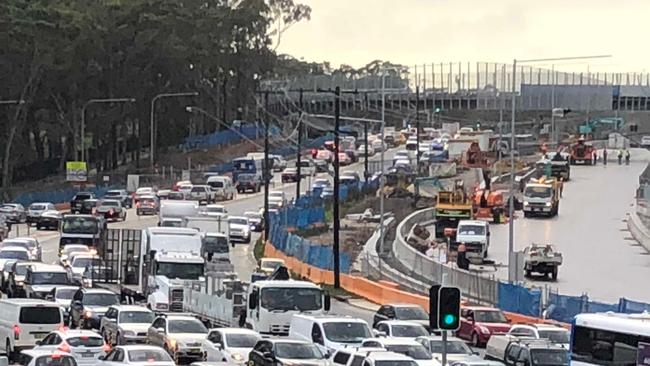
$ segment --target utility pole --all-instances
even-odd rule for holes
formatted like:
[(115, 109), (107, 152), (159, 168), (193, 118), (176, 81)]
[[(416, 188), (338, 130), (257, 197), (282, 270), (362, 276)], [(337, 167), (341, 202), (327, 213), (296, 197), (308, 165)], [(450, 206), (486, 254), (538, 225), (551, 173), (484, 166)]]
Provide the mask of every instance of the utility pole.
[(337, 86), (335, 90), (335, 139), (334, 144), (336, 149), (334, 159), (333, 209), (333, 229), (334, 233), (333, 245), (334, 267), (334, 288), (340, 288), (340, 273), (339, 242), (340, 228), (339, 205), (339, 156), (338, 152), (339, 146), (340, 114), (340, 87)]
[[(301, 124), (301, 119), (299, 118), (297, 127), (298, 131), (298, 143), (296, 155), (297, 182), (296, 185), (296, 196), (295, 194), (296, 201), (300, 197), (301, 189), (300, 191), (301, 177), (301, 153), (302, 135), (302, 131), (303, 127)], [(300, 114), (303, 110), (303, 89), (301, 88), (299, 92), (299, 102)]]
[[(264, 241), (269, 240), (269, 232), (270, 228), (268, 211), (269, 209), (269, 155), (269, 131), (270, 115), (265, 119), (264, 154), (263, 181), (264, 181)], [(269, 95), (268, 91), (264, 93), (265, 99), (265, 105), (266, 111), (268, 111), (269, 105)]]
[[(419, 110), (419, 86), (416, 86), (416, 117), (415, 115), (416, 121), (416, 155), (415, 153), (416, 159), (415, 163), (416, 169), (418, 166), (419, 161), (420, 141), (420, 131)], [(418, 171), (417, 169), (415, 170)]]
[(368, 164), (369, 166), (368, 153), (368, 121), (364, 121), (364, 153), (365, 157), (364, 162), (364, 173), (365, 181), (366, 185), (368, 183), (369, 175), (369, 169)]

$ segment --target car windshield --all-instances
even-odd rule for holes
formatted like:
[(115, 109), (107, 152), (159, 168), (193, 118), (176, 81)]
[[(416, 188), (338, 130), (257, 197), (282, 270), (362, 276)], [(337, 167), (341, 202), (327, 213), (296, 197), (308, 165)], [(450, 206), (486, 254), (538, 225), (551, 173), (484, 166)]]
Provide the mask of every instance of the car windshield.
[(225, 337), (227, 346), (233, 348), (253, 348), (259, 339), (258, 335), (252, 334), (226, 334)]
[(34, 245), (32, 244), (31, 246), (29, 242), (19, 241), (15, 241), (7, 240), (1, 243), (1, 247), (19, 247), (23, 248), (28, 249)]
[(10, 250), (0, 250), (0, 259), (10, 259), (27, 260), (29, 259), (26, 251)]
[(79, 337), (75, 337), (67, 338), (66, 341), (70, 347), (101, 347), (104, 345), (104, 341), (101, 337), (85, 336), (81, 336)]
[(532, 364), (538, 366), (552, 366), (569, 365), (569, 358), (567, 350), (555, 350), (545, 349), (543, 350), (531, 350), (531, 356)]
[(11, 270), (16, 261), (15, 260), (11, 260), (4, 263), (3, 271), (7, 272), (11, 272)]
[(343, 343), (357, 343), (366, 338), (371, 338), (372, 334), (366, 323), (357, 322), (325, 322), (323, 326), (325, 337), (331, 341)]
[(63, 289), (57, 289), (55, 294), (55, 298), (57, 299), (66, 300), (71, 300), (73, 296), (77, 291), (79, 289), (74, 288), (70, 288), (70, 289), (65, 288)]
[(552, 189), (549, 187), (526, 187), (524, 194), (525, 197), (536, 198), (546, 198), (551, 197), (552, 193)]
[(98, 227), (96, 219), (92, 218), (78, 218), (64, 218), (63, 221), (62, 231), (65, 233), (88, 234), (98, 234)]
[(264, 269), (274, 270), (283, 265), (283, 263), (282, 261), (262, 260), (261, 265), (260, 267)]
[(248, 220), (244, 218), (232, 218), (230, 219), (229, 220), (229, 224), (244, 225), (248, 225)]
[(192, 333), (207, 334), (208, 332), (207, 328), (199, 321), (194, 319), (173, 319), (168, 321), (169, 333)]
[(223, 181), (214, 181), (207, 183), (214, 188), (223, 188), (224, 186), (224, 185)]
[(74, 259), (72, 263), (72, 267), (77, 268), (85, 268), (91, 266), (101, 266), (102, 264), (101, 260), (97, 258), (80, 258), (78, 257)]
[(31, 284), (38, 285), (42, 284), (43, 285), (65, 285), (69, 284), (67, 273), (63, 272), (33, 272), (32, 275)]
[(107, 191), (105, 195), (105, 196), (109, 197), (113, 197), (120, 196), (122, 195), (121, 191)]
[(29, 206), (29, 210), (36, 210), (36, 211), (40, 210), (44, 210), (46, 209), (46, 205), (42, 204), (33, 204)]
[(537, 332), (539, 333), (539, 338), (549, 339), (552, 343), (563, 344), (569, 344), (569, 332), (565, 330), (541, 330)]
[(272, 209), (279, 210), (281, 207), (282, 206), (280, 202), (274, 201), (272, 201), (268, 203), (269, 209)]
[(408, 325), (395, 324), (391, 326), (392, 330), (392, 336), (397, 337), (405, 337), (412, 338), (421, 336), (425, 336), (429, 334), (423, 326), (418, 324)]
[(275, 356), (279, 358), (294, 359), (320, 359), (325, 358), (323, 354), (315, 345), (289, 342), (277, 342), (275, 345)]
[(132, 350), (128, 351), (128, 357), (131, 362), (145, 363), (158, 362), (172, 362), (171, 357), (165, 352), (161, 350), (153, 349), (144, 349), (140, 350)]
[(88, 247), (84, 245), (76, 245), (74, 246), (65, 246), (63, 250), (63, 254), (68, 255), (71, 253), (76, 252), (88, 252), (90, 251)]
[(270, 311), (277, 311), (282, 312), (292, 310), (309, 311), (320, 310), (322, 307), (322, 294), (320, 289), (312, 288), (301, 288), (291, 287), (283, 288), (277, 287), (275, 288), (263, 288), (261, 291), (261, 307)]
[(88, 293), (83, 296), (83, 304), (91, 306), (106, 306), (115, 305), (120, 303), (120, 299), (118, 295), (114, 294), (104, 293)]
[(396, 307), (395, 310), (396, 319), (401, 320), (428, 320), (429, 318), (428, 314), (420, 307)]
[(416, 360), (429, 360), (433, 358), (431, 354), (427, 351), (425, 347), (419, 344), (414, 345), (386, 345), (386, 349), (389, 351), (406, 355)]
[(119, 323), (138, 323), (149, 324), (153, 322), (154, 318), (154, 312), (136, 311), (121, 311), (119, 314), (119, 320), (118, 318)]
[(203, 263), (183, 263), (161, 262), (157, 262), (156, 265), (156, 274), (164, 276), (171, 279), (197, 280), (204, 274), (204, 267)]
[(228, 253), (229, 251), (228, 245), (228, 241), (227, 237), (215, 236), (208, 236), (203, 239), (204, 251), (211, 253)]
[[(465, 354), (469, 355), (473, 354), (472, 350), (462, 341), (456, 341), (452, 340), (447, 342), (447, 353), (454, 354)], [(443, 346), (443, 342), (440, 340), (433, 340), (429, 342), (431, 351), (431, 353), (437, 354), (442, 353)]]
[(216, 213), (225, 213), (226, 211), (225, 207), (207, 207), (206, 210), (207, 212)]
[(81, 193), (83, 194), (77, 194), (74, 198), (74, 200), (84, 200), (91, 199), (92, 197), (91, 195), (86, 193)]
[(194, 193), (200, 192), (204, 192), (206, 191), (205, 187), (192, 187), (191, 192)]
[(485, 227), (480, 225), (461, 225), (458, 229), (458, 234), (463, 235), (485, 235)]
[(244, 214), (247, 218), (251, 219), (255, 219), (259, 220), (262, 219), (262, 215), (258, 213), (252, 212), (245, 212)]
[(57, 354), (49, 355), (38, 356), (35, 360), (33, 364), (35, 366), (77, 366), (77, 363), (73, 357), (65, 355)]
[(15, 275), (21, 276), (25, 276), (28, 268), (31, 266), (27, 264), (25, 265), (17, 265), (15, 268), (15, 272), (14, 270)]
[(418, 366), (418, 365), (415, 361), (407, 360), (379, 360), (374, 363), (375, 366)]
[(507, 323), (507, 320), (501, 311), (495, 310), (491, 311), (487, 310), (488, 311), (484, 310), (480, 311), (474, 311), (475, 322), (492, 323)]

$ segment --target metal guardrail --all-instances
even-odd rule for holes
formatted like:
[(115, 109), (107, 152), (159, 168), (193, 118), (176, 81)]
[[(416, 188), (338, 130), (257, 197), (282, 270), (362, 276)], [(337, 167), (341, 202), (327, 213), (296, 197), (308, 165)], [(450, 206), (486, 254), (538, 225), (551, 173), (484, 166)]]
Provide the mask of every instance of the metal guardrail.
[(482, 303), (494, 305), (498, 303), (498, 280), (493, 277), (486, 277), (450, 266), (441, 264), (421, 253), (408, 244), (405, 239), (411, 227), (416, 223), (429, 222), (435, 219), (435, 209), (430, 208), (414, 212), (410, 215), (397, 226), (397, 236), (393, 244), (392, 253), (397, 261), (405, 268), (411, 269), (407, 274), (412, 277), (416, 276), (426, 280), (427, 285), (442, 283), (446, 276), (446, 285), (459, 287), (466, 298)]

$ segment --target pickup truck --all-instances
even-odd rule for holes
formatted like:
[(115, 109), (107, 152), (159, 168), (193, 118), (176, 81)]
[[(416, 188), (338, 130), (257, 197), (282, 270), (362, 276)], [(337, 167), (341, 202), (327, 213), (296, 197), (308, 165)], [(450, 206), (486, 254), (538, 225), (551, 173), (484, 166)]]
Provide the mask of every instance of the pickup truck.
[(72, 199), (70, 203), (70, 209), (72, 214), (76, 214), (81, 212), (82, 206), (83, 201), (90, 199), (94, 199), (96, 198), (94, 194), (90, 192), (78, 192)]
[(569, 332), (565, 329), (554, 325), (546, 324), (514, 324), (506, 335), (495, 335), (490, 338), (486, 346), (485, 354), (485, 358), (495, 360), (504, 361), (507, 355), (507, 351), (509, 346), (514, 343), (531, 342), (536, 340), (544, 343), (548, 343), (563, 349), (569, 349)]
[(208, 204), (216, 202), (216, 192), (214, 192), (210, 186), (206, 185), (193, 185), (189, 193), (189, 199), (197, 201), (200, 203), (204, 202)]

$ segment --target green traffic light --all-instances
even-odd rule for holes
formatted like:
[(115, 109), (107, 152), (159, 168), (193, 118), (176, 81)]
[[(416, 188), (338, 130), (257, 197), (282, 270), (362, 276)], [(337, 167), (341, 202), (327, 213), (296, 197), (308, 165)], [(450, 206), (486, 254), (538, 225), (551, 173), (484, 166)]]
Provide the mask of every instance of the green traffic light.
[(446, 325), (451, 325), (455, 323), (456, 318), (455, 316), (451, 314), (448, 314), (444, 316), (443, 320)]

